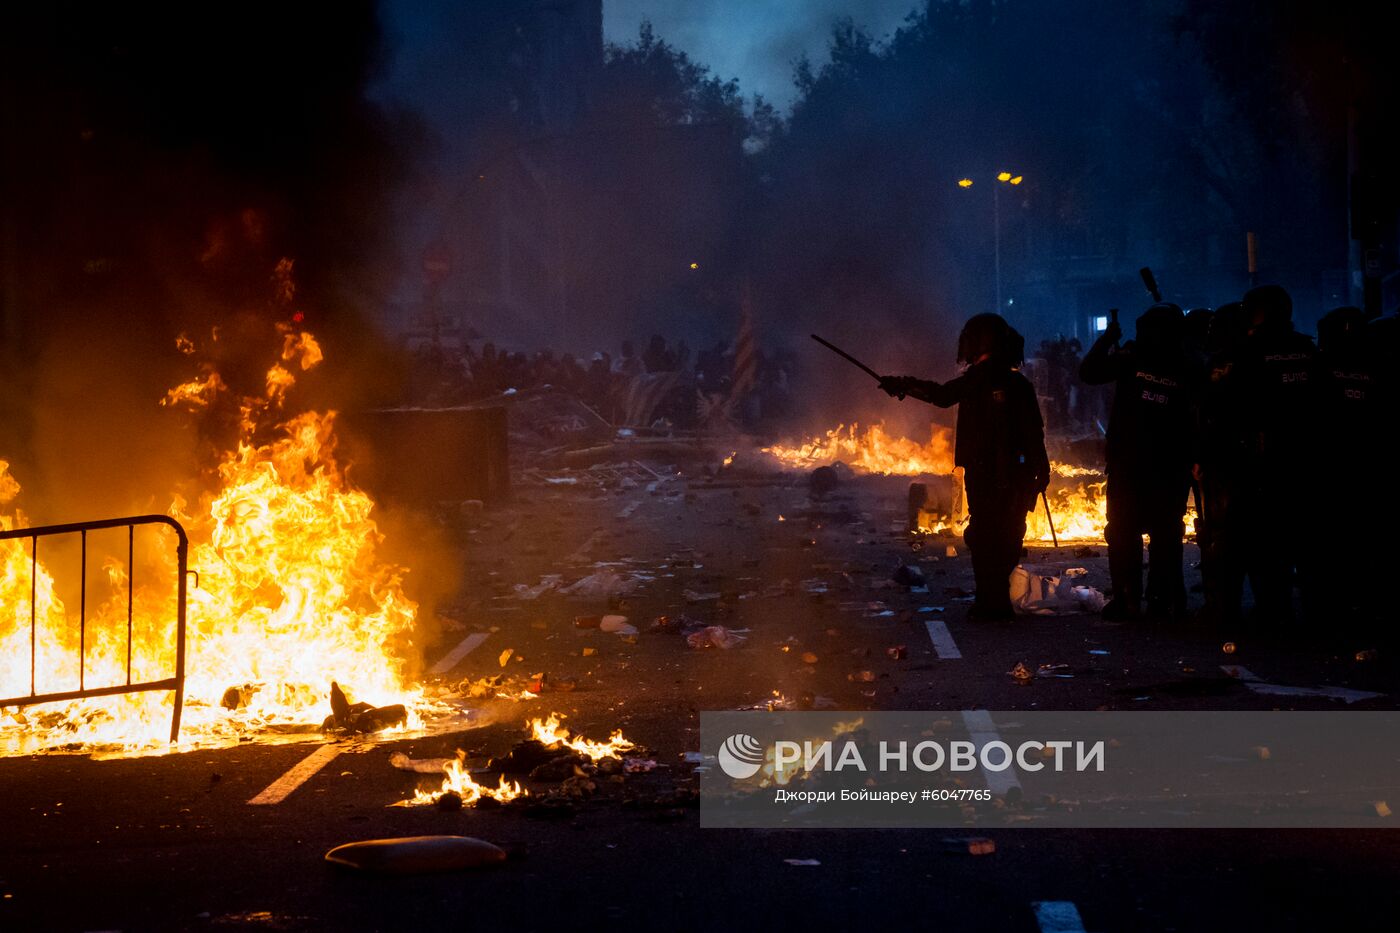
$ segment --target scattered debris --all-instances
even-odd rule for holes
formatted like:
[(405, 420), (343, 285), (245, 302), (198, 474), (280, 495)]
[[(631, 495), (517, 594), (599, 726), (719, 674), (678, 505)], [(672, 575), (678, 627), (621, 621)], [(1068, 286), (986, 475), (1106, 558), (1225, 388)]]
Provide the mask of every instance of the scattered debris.
[(324, 720), (322, 726), (322, 732), (339, 731), (354, 733), (366, 733), (380, 731), (407, 723), (407, 708), (400, 703), (382, 707), (375, 707), (367, 703), (351, 703), (336, 682), (331, 682), (330, 694), (331, 715)]
[(619, 615), (608, 615), (602, 617), (598, 626), (599, 630), (606, 633), (622, 635), (634, 635), (639, 631), (627, 621), (627, 617)]
[(901, 563), (897, 566), (891, 578), (896, 584), (907, 587), (926, 587), (927, 581), (923, 571), (919, 566)]
[(224, 709), (235, 710), (245, 707), (254, 694), (258, 691), (261, 685), (250, 683), (235, 687), (229, 687), (222, 696), (220, 704)]
[(1060, 576), (1046, 572), (1046, 568), (1018, 566), (1013, 572), (1010, 581), (1010, 599), (1017, 613), (1036, 615), (1059, 615), (1101, 611), (1107, 602), (1106, 595), (1091, 586), (1062, 586)]
[(526, 600), (534, 600), (546, 593), (556, 589), (562, 584), (563, 578), (561, 574), (542, 575), (539, 583), (533, 587), (523, 584), (516, 584), (513, 589), (517, 599)]
[(573, 597), (596, 598), (629, 595), (640, 586), (641, 580), (634, 575), (623, 575), (604, 570), (584, 577), (570, 585), (559, 589), (560, 594)]
[(720, 625), (711, 625), (690, 633), (686, 636), (689, 646), (696, 649), (712, 647), (724, 649), (730, 649), (743, 644), (747, 640), (745, 635)]
[(535, 675), (530, 678), (522, 678), (504, 673), (496, 673), (475, 680), (467, 679), (460, 682), (454, 689), (456, 694), (463, 697), (475, 699), (494, 698), (512, 700), (534, 700), (541, 691), (543, 675)]
[(414, 759), (402, 752), (394, 752), (390, 757), (390, 765), (399, 770), (419, 773), (442, 774), (453, 759), (443, 758)]
[(812, 471), (808, 479), (809, 494), (812, 498), (819, 499), (824, 497), (834, 491), (841, 483), (841, 476), (833, 466), (819, 466)]

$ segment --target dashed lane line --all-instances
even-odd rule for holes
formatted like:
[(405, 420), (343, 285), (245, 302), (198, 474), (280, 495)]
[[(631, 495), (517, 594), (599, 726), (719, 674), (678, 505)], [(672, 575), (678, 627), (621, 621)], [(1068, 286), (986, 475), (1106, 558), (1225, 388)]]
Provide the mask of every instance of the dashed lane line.
[(323, 745), (295, 765), (256, 796), (248, 800), (249, 805), (272, 805), (279, 804), (304, 783), (339, 755), (343, 749), (337, 745)]
[(961, 659), (962, 656), (945, 622), (937, 619), (926, 620), (926, 627), (937, 657), (942, 660)]
[[(962, 718), (976, 749), (978, 759), (981, 760), (984, 747), (989, 743), (1001, 740), (988, 710), (967, 710), (962, 713)], [(982, 768), (983, 774), (989, 788), (995, 795), (1004, 795), (1013, 788), (1020, 789), (1020, 783), (1015, 774), (1014, 763), (1007, 768), (999, 771)]]
[(1238, 665), (1221, 665), (1221, 669), (1228, 675), (1239, 680), (1254, 693), (1262, 695), (1277, 696), (1314, 697), (1341, 700), (1349, 704), (1364, 700), (1385, 696), (1386, 694), (1333, 686), (1302, 687), (1274, 684), (1262, 681), (1258, 676), (1248, 669)]
[(447, 654), (438, 661), (430, 670), (430, 674), (443, 674), (453, 669), (462, 661), (465, 656), (487, 639), (489, 633), (481, 632), (475, 632), (468, 635)]

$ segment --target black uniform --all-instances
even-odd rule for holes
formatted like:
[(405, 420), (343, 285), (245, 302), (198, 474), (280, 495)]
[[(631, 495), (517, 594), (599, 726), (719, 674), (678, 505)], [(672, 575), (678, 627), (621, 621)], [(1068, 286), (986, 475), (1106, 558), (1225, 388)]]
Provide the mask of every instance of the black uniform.
[(1321, 420), (1323, 469), (1330, 480), (1328, 487), (1330, 538), (1328, 546), (1319, 550), (1314, 561), (1304, 563), (1303, 602), (1309, 615), (1323, 622), (1352, 612), (1377, 613), (1384, 538), (1390, 526), (1376, 496), (1372, 479), (1386, 449), (1377, 429), (1391, 411), (1390, 386), (1382, 355), (1373, 345), (1363, 312), (1355, 308), (1341, 308), (1327, 314), (1319, 324), (1319, 349), (1317, 365), (1317, 405)]
[(1044, 443), (1043, 424), (1033, 385), (1008, 363), (990, 359), (972, 365), (964, 374), (946, 383), (901, 379), (900, 388), (909, 395), (943, 408), (958, 405), (955, 464), (963, 468), (969, 515), (965, 539), (970, 550), (976, 584), (975, 614), (986, 617), (1010, 616), (1009, 579), (1020, 558), (1027, 514), (1048, 482), (1049, 465)]
[(1244, 465), (1244, 442), (1240, 416), (1235, 407), (1231, 378), (1245, 337), (1244, 305), (1234, 301), (1219, 308), (1212, 323), (1209, 348), (1210, 354), (1201, 389), (1197, 422), (1200, 480), (1206, 521), (1197, 523), (1197, 540), (1201, 550), (1201, 566), (1205, 603), (1203, 614), (1212, 621), (1231, 622), (1238, 620), (1243, 582), (1243, 532), (1237, 497)]
[(1160, 325), (1150, 341), (1130, 342), (1120, 348), (1113, 345), (1117, 335), (1107, 331), (1089, 351), (1081, 367), (1081, 380), (1092, 385), (1114, 383), (1115, 389), (1107, 433), (1107, 524), (1105, 530), (1113, 589), (1114, 610), (1123, 618), (1138, 614), (1143, 594), (1142, 535), (1150, 535), (1150, 562), (1146, 595), (1151, 610), (1178, 615), (1186, 608), (1183, 572), (1183, 519), (1194, 460), (1193, 429), (1197, 375), (1181, 344), (1180, 308), (1158, 304), (1138, 322), (1141, 337), (1150, 319)]
[[(1299, 558), (1297, 492), (1310, 467), (1317, 465), (1316, 403), (1317, 399), (1317, 350), (1311, 338), (1292, 329), (1290, 303), (1287, 318), (1281, 314), (1256, 322), (1243, 344), (1229, 378), (1230, 401), (1242, 436), (1241, 467), (1236, 498), (1242, 537), (1241, 554), (1255, 600), (1256, 614), (1263, 621), (1284, 622), (1292, 619), (1292, 574)], [(1246, 296), (1246, 307), (1255, 291)]]

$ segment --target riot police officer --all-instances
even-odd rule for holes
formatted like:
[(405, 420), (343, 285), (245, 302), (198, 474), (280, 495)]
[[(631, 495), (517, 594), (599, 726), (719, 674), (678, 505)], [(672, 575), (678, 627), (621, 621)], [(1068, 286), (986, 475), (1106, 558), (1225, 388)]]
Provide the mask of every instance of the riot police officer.
[(976, 584), (976, 598), (969, 617), (984, 620), (1011, 619), (1010, 577), (1020, 559), (1027, 515), (1049, 482), (1049, 463), (1044, 444), (1043, 422), (1033, 386), (1018, 370), (1024, 355), (1024, 339), (999, 314), (978, 314), (967, 321), (959, 337), (958, 360), (968, 368), (959, 376), (944, 384), (905, 376), (881, 378), (881, 388), (901, 399), (908, 395), (942, 408), (958, 405), (955, 464), (963, 468), (969, 515), (965, 539), (970, 551)]

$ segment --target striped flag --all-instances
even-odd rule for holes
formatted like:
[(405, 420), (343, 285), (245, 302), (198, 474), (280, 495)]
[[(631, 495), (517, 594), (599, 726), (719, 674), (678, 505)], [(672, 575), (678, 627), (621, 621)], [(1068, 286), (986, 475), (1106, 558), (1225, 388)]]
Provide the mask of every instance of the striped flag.
[(740, 403), (746, 394), (757, 385), (758, 352), (754, 330), (750, 289), (746, 284), (741, 299), (741, 319), (735, 346), (733, 373), (730, 396), (726, 407), (731, 411)]
[(657, 408), (680, 381), (682, 376), (681, 371), (645, 373), (633, 376), (627, 381), (622, 407), (622, 424), (647, 427), (653, 422)]

